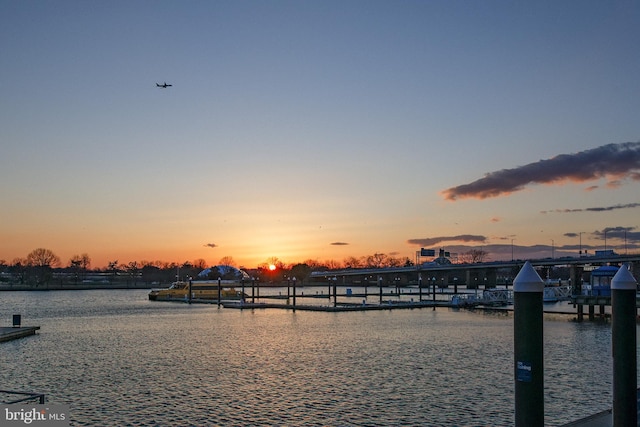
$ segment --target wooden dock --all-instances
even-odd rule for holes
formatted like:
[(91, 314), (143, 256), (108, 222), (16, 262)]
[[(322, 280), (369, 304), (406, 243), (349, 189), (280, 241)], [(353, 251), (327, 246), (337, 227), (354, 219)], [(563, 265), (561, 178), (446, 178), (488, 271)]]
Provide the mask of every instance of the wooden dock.
[(364, 311), (383, 310), (406, 309), (411, 309), (431, 307), (452, 307), (451, 303), (447, 301), (437, 301), (405, 302), (390, 301), (379, 304), (345, 303), (339, 303), (331, 305), (316, 305), (298, 304), (294, 305), (290, 304), (260, 302), (256, 303), (246, 302), (223, 302), (222, 303), (223, 308), (238, 309), (285, 309), (307, 311), (334, 312)]
[(40, 329), (39, 325), (32, 327), (0, 327), (0, 342), (4, 342), (36, 334), (36, 331)]

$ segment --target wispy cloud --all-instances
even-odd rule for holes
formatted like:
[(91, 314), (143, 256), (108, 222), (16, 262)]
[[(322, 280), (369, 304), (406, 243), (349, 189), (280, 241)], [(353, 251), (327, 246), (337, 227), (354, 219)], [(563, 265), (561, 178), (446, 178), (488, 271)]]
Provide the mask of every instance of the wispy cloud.
[(640, 232), (634, 231), (637, 227), (629, 227), (618, 226), (614, 227), (608, 227), (602, 230), (598, 230), (593, 233), (594, 236), (601, 239), (607, 238), (608, 239), (616, 239), (620, 241), (624, 240), (628, 242), (640, 242)]
[(619, 204), (611, 206), (599, 207), (582, 208), (570, 209), (558, 209), (542, 211), (540, 212), (544, 214), (551, 213), (564, 213), (587, 212), (604, 212), (622, 209), (627, 209), (640, 207), (640, 203), (631, 203), (627, 204)]
[(449, 188), (441, 192), (445, 199), (453, 201), (464, 198), (475, 198), (482, 199), (500, 196), (523, 190), (529, 184), (550, 184), (568, 182), (583, 182), (603, 178), (610, 178), (609, 185), (618, 186), (625, 178), (640, 182), (640, 142), (628, 142), (619, 144), (609, 144), (600, 147), (571, 154), (563, 154), (515, 168), (502, 170), (488, 173), (482, 178), (467, 184)]
[(614, 227), (609, 227), (591, 232), (585, 232), (581, 233), (569, 232), (563, 234), (564, 237), (575, 238), (584, 234), (586, 238), (591, 238), (600, 240), (609, 239), (610, 242), (614, 240), (617, 241), (624, 241), (628, 243), (640, 243), (640, 232), (636, 231), (637, 227), (631, 227), (618, 226)]
[(437, 245), (444, 242), (451, 242), (455, 241), (460, 242), (478, 242), (482, 243), (487, 241), (486, 236), (476, 235), (457, 235), (455, 236), (445, 236), (425, 238), (411, 239), (408, 240), (407, 243), (412, 244), (423, 246), (432, 246)]
[(203, 245), (206, 247), (215, 248), (219, 246), (214, 243), (208, 243)]
[(344, 246), (349, 245), (349, 243), (343, 242), (333, 242), (329, 245), (340, 246)]

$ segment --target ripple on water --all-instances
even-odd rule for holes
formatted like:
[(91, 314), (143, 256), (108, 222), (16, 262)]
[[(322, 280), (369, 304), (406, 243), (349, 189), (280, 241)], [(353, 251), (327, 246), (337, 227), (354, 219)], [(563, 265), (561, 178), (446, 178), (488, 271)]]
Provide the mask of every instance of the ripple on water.
[[(443, 310), (343, 313), (320, 313), (267, 310), (249, 311), (221, 310), (210, 306), (149, 302), (142, 291), (83, 291), (77, 292), (3, 293), (8, 310), (23, 309), (24, 320), (42, 326), (38, 336), (3, 344), (3, 356), (9, 365), (0, 374), (0, 383), (8, 388), (46, 392), (49, 401), (70, 404), (72, 425), (195, 426), (237, 425), (382, 426), (509, 426), (513, 424), (513, 318)], [(592, 383), (576, 374), (576, 359), (584, 368), (610, 373), (610, 331), (607, 325), (545, 322), (545, 404), (547, 425), (557, 425), (610, 407), (610, 382)]]

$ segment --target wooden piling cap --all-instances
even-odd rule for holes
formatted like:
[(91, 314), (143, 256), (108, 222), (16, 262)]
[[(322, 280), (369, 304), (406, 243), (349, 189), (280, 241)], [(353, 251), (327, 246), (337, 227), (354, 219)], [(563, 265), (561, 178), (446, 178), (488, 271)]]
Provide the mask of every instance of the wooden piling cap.
[(529, 261), (527, 261), (515, 278), (513, 282), (514, 288), (513, 287), (514, 292), (538, 292), (542, 293), (544, 290), (544, 283)]
[(622, 265), (618, 270), (611, 282), (611, 289), (624, 290), (636, 290), (637, 282), (633, 276), (628, 269), (626, 265)]

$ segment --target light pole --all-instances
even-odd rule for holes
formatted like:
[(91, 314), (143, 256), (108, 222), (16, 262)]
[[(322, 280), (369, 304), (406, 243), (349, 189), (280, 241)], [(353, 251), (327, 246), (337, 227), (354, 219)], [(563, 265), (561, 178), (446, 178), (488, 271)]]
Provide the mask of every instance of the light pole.
[(552, 260), (554, 257), (554, 241), (553, 239), (551, 240), (552, 244)]
[(581, 240), (582, 232), (579, 232), (579, 256), (582, 257), (582, 248), (581, 250), (582, 245)]
[(514, 239), (511, 239), (511, 261), (514, 261)]

